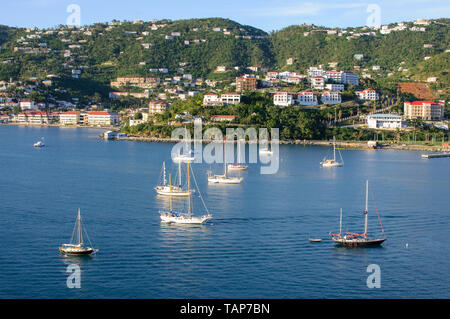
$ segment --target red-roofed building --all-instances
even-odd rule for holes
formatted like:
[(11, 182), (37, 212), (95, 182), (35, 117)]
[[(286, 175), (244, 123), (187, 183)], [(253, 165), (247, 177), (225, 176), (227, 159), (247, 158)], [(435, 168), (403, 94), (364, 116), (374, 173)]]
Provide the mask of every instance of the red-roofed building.
[(444, 115), (444, 103), (438, 103), (431, 101), (417, 101), (413, 102), (404, 102), (404, 113), (405, 119), (414, 119), (421, 118), (425, 120), (441, 120)]
[(60, 113), (60, 124), (67, 125), (75, 125), (79, 123), (80, 121), (80, 112), (78, 111), (67, 111), (69, 112)]
[(107, 126), (114, 125), (119, 125), (120, 121), (117, 113), (102, 111), (92, 111), (87, 113), (87, 123), (90, 125), (97, 125), (101, 126), (103, 125)]
[(379, 94), (374, 90), (370, 88), (369, 88), (362, 91), (356, 91), (355, 93), (360, 100), (367, 101), (379, 100)]
[(342, 102), (341, 95), (339, 91), (335, 91), (331, 90), (329, 91), (323, 92), (321, 98), (322, 103), (327, 104), (338, 104)]
[(27, 112), (19, 113), (17, 116), (17, 122), (27, 124), (32, 124), (36, 125), (49, 124), (56, 122), (59, 118), (59, 114), (57, 113), (48, 113), (37, 111), (30, 111), (32, 112)]

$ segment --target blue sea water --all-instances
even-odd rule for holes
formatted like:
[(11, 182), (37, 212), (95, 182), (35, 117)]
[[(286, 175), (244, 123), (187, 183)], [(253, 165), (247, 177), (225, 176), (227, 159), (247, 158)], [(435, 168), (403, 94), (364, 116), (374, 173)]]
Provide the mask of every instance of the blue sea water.
[[(161, 175), (162, 162), (170, 163), (170, 150), (174, 144), (121, 141), (105, 141), (98, 138), (99, 130), (89, 129), (0, 126), (0, 298), (449, 298), (450, 240), (450, 211), (449, 206), (450, 158), (422, 159), (417, 151), (342, 151), (346, 166), (333, 169), (320, 168), (319, 162), (329, 152), (329, 148), (314, 146), (280, 145), (280, 170), (274, 175), (261, 175), (259, 164), (252, 164), (242, 175), (245, 179), (241, 185), (207, 185), (207, 170), (220, 171), (221, 165), (194, 164), (193, 169), (203, 197), (214, 218), (210, 223), (200, 226), (165, 225), (160, 222), (158, 211), (168, 206), (167, 199), (157, 197), (153, 189)], [(380, 213), (387, 239), (381, 248), (339, 248), (331, 242), (328, 233), (339, 229), (339, 208), (343, 208), (344, 231), (362, 232), (366, 179), (370, 180), (369, 232), (372, 237), (382, 236), (376, 210)], [(90, 258), (64, 257), (59, 254), (58, 246), (69, 241), (79, 206), (91, 241), (101, 251)], [(68, 289), (66, 283), (70, 263), (81, 267), (81, 288)], [(378, 264), (381, 270), (381, 287), (370, 289), (366, 284), (369, 264)], [(47, 146), (38, 150), (32, 146), (42, 136)], [(195, 212), (202, 213), (202, 206), (195, 195)], [(309, 237), (324, 238), (322, 243), (309, 243)], [(168, 170), (175, 174), (176, 166), (168, 164)], [(186, 205), (178, 200), (173, 205)]]

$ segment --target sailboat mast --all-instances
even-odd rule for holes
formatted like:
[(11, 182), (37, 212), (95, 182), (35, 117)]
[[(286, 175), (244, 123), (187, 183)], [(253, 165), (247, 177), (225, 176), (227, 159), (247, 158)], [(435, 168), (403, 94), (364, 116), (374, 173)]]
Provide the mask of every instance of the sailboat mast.
[(163, 162), (163, 184), (165, 187), (166, 183), (166, 173), (165, 166), (165, 162)]
[(77, 216), (78, 222), (78, 244), (82, 244), (82, 240), (81, 225), (81, 220), (80, 209), (78, 209), (78, 218)]
[(190, 183), (190, 165), (188, 160), (187, 162), (187, 172), (188, 188), (188, 212), (190, 215), (191, 211), (191, 200)]
[[(171, 186), (171, 175), (169, 172), (169, 193), (171, 194), (172, 191)], [(170, 194), (170, 200), (169, 198), (170, 204), (170, 212), (172, 212), (172, 197)]]
[(179, 179), (178, 183), (179, 181), (179, 185), (181, 188), (181, 183), (182, 185), (181, 180), (181, 161), (179, 161), (178, 164), (178, 173)]
[(227, 142), (224, 142), (224, 176), (227, 177), (226, 174), (227, 176), (226, 161), (226, 150), (225, 152), (226, 148), (226, 144), (225, 143)]
[(333, 147), (334, 161), (336, 161), (336, 148), (335, 135), (333, 138)]
[(367, 235), (368, 219), (368, 186), (368, 180), (366, 180), (366, 196), (365, 213), (365, 223), (364, 234)]
[(342, 207), (340, 210), (340, 229), (339, 234), (341, 237), (342, 233)]

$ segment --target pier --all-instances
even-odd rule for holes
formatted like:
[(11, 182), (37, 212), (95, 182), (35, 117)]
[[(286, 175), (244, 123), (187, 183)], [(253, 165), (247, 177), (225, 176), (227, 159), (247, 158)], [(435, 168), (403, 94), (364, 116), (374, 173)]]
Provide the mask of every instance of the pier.
[(437, 158), (450, 157), (450, 153), (435, 153), (433, 154), (422, 154), (421, 157), (424, 158)]

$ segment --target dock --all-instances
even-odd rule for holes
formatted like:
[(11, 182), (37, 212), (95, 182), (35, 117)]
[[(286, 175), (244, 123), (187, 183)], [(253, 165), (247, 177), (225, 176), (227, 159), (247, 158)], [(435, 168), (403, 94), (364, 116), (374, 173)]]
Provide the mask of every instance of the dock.
[(422, 154), (421, 157), (424, 158), (437, 158), (450, 157), (450, 153), (435, 153), (433, 154)]

